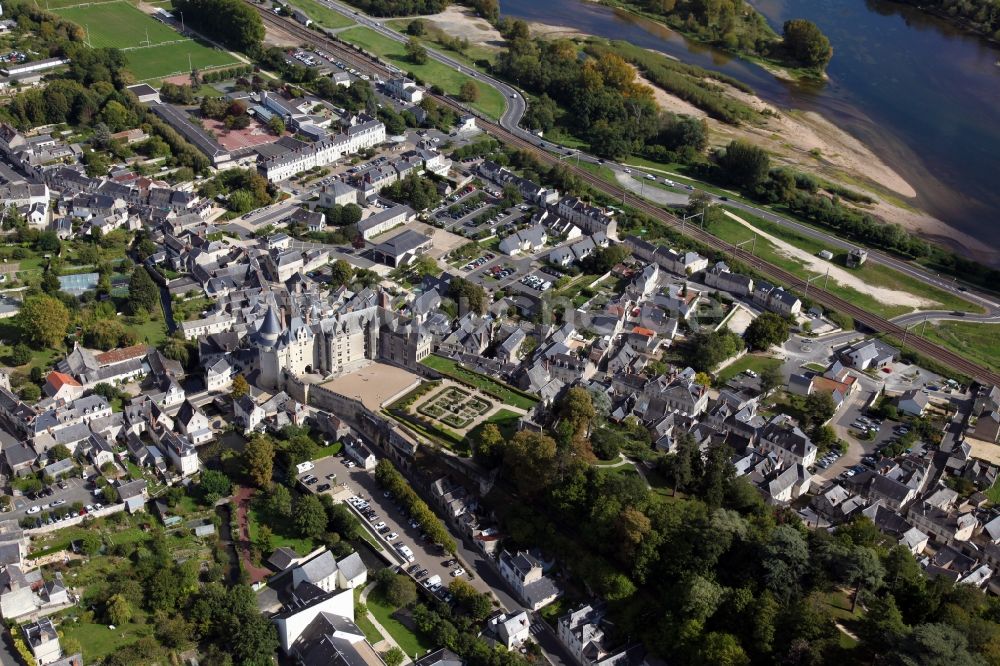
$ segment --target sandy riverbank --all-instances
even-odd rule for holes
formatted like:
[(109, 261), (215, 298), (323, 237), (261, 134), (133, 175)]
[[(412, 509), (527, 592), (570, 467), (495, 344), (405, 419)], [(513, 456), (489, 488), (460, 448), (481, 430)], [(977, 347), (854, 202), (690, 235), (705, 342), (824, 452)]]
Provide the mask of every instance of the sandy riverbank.
[(437, 28), (449, 35), (468, 39), (470, 44), (496, 51), (503, 49), (504, 40), (501, 34), (487, 21), (477, 15), (473, 10), (459, 5), (451, 4), (444, 11), (437, 14), (420, 16), (431, 26)]
[(708, 127), (711, 147), (722, 147), (734, 139), (746, 140), (767, 149), (775, 163), (811, 173), (854, 190), (864, 192), (876, 200), (876, 204), (864, 207), (871, 214), (953, 248), (960, 248), (977, 258), (987, 258), (992, 250), (977, 239), (956, 231), (941, 220), (908, 205), (906, 201), (916, 196), (915, 188), (860, 141), (815, 112), (788, 111), (777, 108), (757, 97), (716, 81), (711, 82), (713, 86), (721, 86), (729, 96), (762, 112), (769, 111), (759, 124), (736, 127), (711, 118), (702, 110), (664, 90), (637, 74), (637, 80), (653, 88), (656, 103), (666, 111), (704, 119)]

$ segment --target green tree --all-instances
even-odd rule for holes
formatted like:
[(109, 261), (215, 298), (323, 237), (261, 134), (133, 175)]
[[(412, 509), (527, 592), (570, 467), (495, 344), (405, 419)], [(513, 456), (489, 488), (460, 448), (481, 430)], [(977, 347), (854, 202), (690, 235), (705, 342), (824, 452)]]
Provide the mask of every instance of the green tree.
[(511, 477), (519, 492), (526, 497), (536, 497), (547, 489), (553, 478), (557, 447), (555, 441), (545, 434), (525, 430), (519, 432), (505, 444), (503, 452), (503, 465), (505, 473)]
[(128, 601), (121, 594), (116, 594), (109, 598), (107, 604), (107, 616), (111, 623), (117, 625), (124, 625), (128, 623), (133, 616), (133, 611)]
[(761, 392), (765, 395), (775, 388), (783, 384), (783, 378), (781, 374), (780, 367), (772, 364), (766, 366), (761, 370), (759, 380)]
[(382, 659), (386, 666), (400, 666), (405, 658), (405, 653), (398, 647), (394, 646), (381, 654)]
[(803, 400), (802, 415), (803, 427), (808, 429), (816, 425), (823, 424), (831, 418), (836, 411), (836, 406), (830, 393), (823, 391), (819, 391), (808, 394)]
[(292, 521), (296, 531), (300, 536), (319, 539), (326, 531), (327, 523), (327, 513), (318, 497), (312, 494), (307, 494), (300, 497), (293, 502), (292, 515)]
[(428, 59), (428, 55), (426, 50), (416, 38), (411, 37), (406, 43), (405, 48), (408, 59), (414, 64), (421, 65), (426, 63)]
[(499, 453), (504, 442), (503, 436), (496, 424), (488, 422), (483, 427), (474, 441), (474, 452), (479, 456), (487, 460), (491, 460)]
[(270, 527), (266, 525), (260, 525), (258, 529), (257, 537), (255, 542), (260, 551), (265, 554), (271, 553), (274, 549), (273, 542), (273, 533)]
[(16, 366), (24, 365), (30, 361), (32, 357), (32, 352), (30, 347), (26, 344), (22, 342), (18, 342), (13, 346), (10, 358), (11, 363)]
[(331, 274), (331, 285), (338, 287), (350, 284), (354, 275), (354, 269), (348, 262), (342, 259), (337, 259), (330, 268)]
[(84, 555), (91, 557), (99, 553), (103, 544), (100, 535), (92, 531), (86, 531), (80, 538), (80, 548)]
[(738, 186), (751, 191), (766, 180), (770, 169), (770, 159), (766, 151), (761, 148), (742, 140), (733, 140), (728, 145), (725, 150), (718, 158), (719, 165), (728, 180)]
[(413, 581), (410, 577), (400, 574), (394, 574), (389, 570), (391, 575), (383, 576), (379, 578), (380, 591), (387, 602), (394, 607), (399, 608), (406, 607), (416, 601), (417, 597), (417, 592), (416, 587)]
[(200, 491), (206, 502), (213, 503), (219, 499), (231, 494), (232, 484), (230, 480), (224, 473), (214, 470), (205, 470), (201, 475), (199, 486)]
[(829, 40), (813, 22), (805, 19), (793, 19), (785, 22), (783, 28), (784, 47), (794, 59), (809, 67), (824, 69), (832, 56), (832, 49)]
[(22, 303), (20, 311), (17, 316), (17, 324), (25, 339), (41, 346), (55, 347), (63, 341), (69, 324), (69, 313), (65, 305), (59, 299), (46, 295), (27, 296)]
[(484, 621), (493, 612), (493, 604), (489, 595), (481, 593), (465, 580), (455, 579), (449, 584), (448, 588), (456, 600), (463, 608), (470, 619), (477, 623)]
[(268, 122), (268, 127), (271, 132), (280, 137), (286, 130), (285, 124), (283, 120), (280, 116), (275, 115), (270, 118)]
[(788, 321), (776, 313), (765, 312), (753, 320), (747, 328), (744, 334), (744, 339), (751, 350), (766, 350), (773, 346), (780, 345), (787, 341), (790, 334), (790, 329)]
[(49, 450), (49, 455), (52, 460), (55, 461), (66, 459), (72, 457), (72, 453), (66, 445), (62, 444), (58, 444)]
[(288, 488), (279, 484), (275, 484), (270, 490), (266, 497), (264, 506), (266, 512), (273, 522), (280, 523), (290, 519), (292, 512), (292, 499), (291, 494)]
[(265, 488), (271, 484), (275, 451), (273, 440), (267, 435), (258, 434), (253, 436), (246, 446), (243, 453), (244, 470), (252, 483), (258, 487)]
[(33, 403), (39, 400), (41, 396), (41, 390), (39, 386), (35, 384), (26, 384), (21, 386), (18, 392), (20, 397), (26, 402)]
[(454, 277), (449, 284), (449, 296), (455, 300), (459, 305), (459, 309), (460, 313), (473, 312), (479, 314), (485, 314), (488, 304), (487, 297), (484, 287), (459, 277)]
[(417, 37), (423, 36), (426, 32), (426, 24), (424, 20), (420, 19), (413, 19), (407, 26), (407, 34)]
[(588, 436), (592, 422), (596, 414), (593, 405), (590, 392), (584, 388), (577, 386), (569, 389), (558, 402), (556, 412), (559, 418), (569, 425), (569, 431), (574, 438), (581, 439)]
[(129, 283), (128, 308), (132, 314), (142, 311), (149, 312), (154, 312), (159, 302), (160, 292), (158, 287), (144, 266), (137, 266), (133, 271)]
[(459, 96), (460, 100), (466, 103), (475, 103), (479, 98), (480, 93), (478, 87), (474, 81), (470, 80), (466, 80), (460, 87)]

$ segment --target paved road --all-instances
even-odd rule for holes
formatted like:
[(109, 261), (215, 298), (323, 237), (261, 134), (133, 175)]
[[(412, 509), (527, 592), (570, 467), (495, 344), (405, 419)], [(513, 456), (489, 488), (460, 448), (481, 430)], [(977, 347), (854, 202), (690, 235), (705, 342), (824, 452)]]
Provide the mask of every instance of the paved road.
[[(433, 545), (422, 540), (420, 528), (413, 528), (391, 497), (386, 497), (373, 474), (358, 467), (348, 468), (341, 457), (329, 457), (316, 462), (316, 468), (299, 476), (314, 475), (319, 479), (318, 483), (305, 487), (313, 491), (324, 483), (346, 483), (353, 493), (365, 499), (375, 511), (378, 517), (374, 522), (384, 522), (390, 531), (399, 534), (398, 538), (390, 542), (372, 528), (370, 521), (352, 508), (372, 537), (401, 561), (395, 547), (405, 543), (414, 553), (414, 563), (428, 570), (427, 578), (438, 574), (446, 587), (454, 578), (451, 573), (456, 567), (443, 565), (453, 557), (442, 553)], [(492, 594), (507, 611), (527, 610), (510, 594), (505, 584), (480, 550), (471, 547), (461, 539), (455, 539), (458, 545), (456, 557), (468, 573), (463, 577), (479, 591)], [(532, 619), (531, 628), (532, 637), (539, 645), (548, 659), (556, 666), (574, 666), (553, 633), (535, 612), (528, 611)], [(336, 474), (336, 481), (326, 479), (326, 474)], [(407, 570), (412, 564), (404, 563), (402, 569)]]

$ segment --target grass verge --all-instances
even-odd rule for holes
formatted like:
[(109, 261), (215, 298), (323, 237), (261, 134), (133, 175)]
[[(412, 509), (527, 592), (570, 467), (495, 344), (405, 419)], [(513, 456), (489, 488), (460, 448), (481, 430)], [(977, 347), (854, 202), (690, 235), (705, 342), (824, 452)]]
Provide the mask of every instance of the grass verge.
[(946, 321), (933, 325), (929, 325), (922, 332), (924, 337), (969, 359), (993, 371), (1000, 371), (1000, 324), (969, 322)]
[(332, 29), (344, 28), (355, 24), (355, 22), (342, 14), (314, 0), (288, 0), (289, 4), (303, 11), (316, 23), (324, 27)]

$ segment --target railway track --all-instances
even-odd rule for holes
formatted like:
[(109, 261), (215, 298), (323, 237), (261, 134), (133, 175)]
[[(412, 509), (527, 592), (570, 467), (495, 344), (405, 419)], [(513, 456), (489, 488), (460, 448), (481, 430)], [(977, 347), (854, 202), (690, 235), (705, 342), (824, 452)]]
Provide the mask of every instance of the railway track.
[[(586, 170), (563, 161), (563, 165), (591, 187), (625, 203), (708, 247), (739, 260), (770, 280), (808, 294), (814, 302), (852, 317), (855, 321), (876, 332), (892, 336), (905, 341), (906, 346), (982, 383), (1000, 385), (1000, 374), (983, 367), (923, 338), (884, 318), (869, 312), (830, 292), (808, 284), (806, 280), (766, 261), (693, 225), (682, 226), (681, 220), (669, 212)], [(301, 39), (302, 43), (317, 46), (363, 72), (380, 74), (383, 78), (399, 75), (398, 70), (391, 69), (373, 56), (363, 53), (323, 32), (307, 28), (291, 19), (278, 16), (261, 6), (247, 0), (260, 14), (265, 23)], [(474, 113), (483, 130), (501, 140), (533, 155), (542, 163), (551, 165), (561, 161), (554, 155), (447, 96), (428, 94), (437, 101), (461, 113)]]

